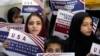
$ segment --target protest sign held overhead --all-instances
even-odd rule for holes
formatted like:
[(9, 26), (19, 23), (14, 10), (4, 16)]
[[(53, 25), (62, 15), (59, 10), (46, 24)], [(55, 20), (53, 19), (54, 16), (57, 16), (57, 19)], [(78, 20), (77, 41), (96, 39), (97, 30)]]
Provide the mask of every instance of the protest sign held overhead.
[(42, 13), (42, 12), (44, 8), (44, 0), (22, 0), (22, 7), (21, 14), (26, 15), (28, 15), (33, 12)]
[(72, 21), (73, 14), (67, 11), (63, 10), (59, 10), (57, 16), (56, 22), (55, 23), (53, 35), (57, 35), (57, 36), (62, 37), (60, 38), (65, 40), (68, 36), (68, 33), (70, 25), (71, 19)]
[(76, 13), (80, 11), (85, 11), (84, 6), (84, 0), (50, 0), (51, 5), (53, 12), (54, 15), (57, 15), (57, 11), (60, 9), (66, 10), (71, 12)]

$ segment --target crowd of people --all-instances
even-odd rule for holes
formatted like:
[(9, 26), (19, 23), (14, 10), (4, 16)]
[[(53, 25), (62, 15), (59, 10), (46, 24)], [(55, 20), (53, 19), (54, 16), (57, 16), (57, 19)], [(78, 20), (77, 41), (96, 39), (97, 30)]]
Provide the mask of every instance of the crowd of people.
[[(42, 53), (61, 53), (74, 52), (75, 54), (75, 56), (95, 56), (94, 54), (90, 53), (90, 50), (93, 42), (100, 44), (100, 23), (99, 23), (95, 34), (94, 35), (92, 28), (93, 30), (92, 26), (93, 28), (93, 22), (92, 15), (88, 15), (90, 14), (86, 12), (79, 12), (74, 15), (72, 19), (69, 31), (69, 37), (65, 40), (60, 39), (60, 37), (58, 36), (54, 36), (52, 35), (53, 29), (55, 23), (56, 17), (57, 16), (52, 14), (50, 23), (48, 24), (50, 25), (45, 24), (49, 22), (43, 19), (47, 19), (48, 21), (48, 17), (43, 18), (41, 14), (40, 16), (40, 14), (35, 12), (30, 14), (27, 18), (25, 22), (24, 23), (24, 19), (23, 15), (20, 15), (21, 10), (19, 9), (21, 8), (15, 7), (14, 7), (10, 9), (9, 10), (7, 14), (7, 18), (9, 23), (24, 24), (25, 24), (25, 32), (28, 33), (35, 35), (40, 36), (44, 38), (44, 52)], [(7, 48), (9, 45), (9, 41), (6, 40), (2, 43), (4, 48)], [(0, 18), (0, 22), (8, 22), (4, 20), (5, 19)], [(2, 55), (7, 56), (7, 54), (0, 52), (0, 56)]]

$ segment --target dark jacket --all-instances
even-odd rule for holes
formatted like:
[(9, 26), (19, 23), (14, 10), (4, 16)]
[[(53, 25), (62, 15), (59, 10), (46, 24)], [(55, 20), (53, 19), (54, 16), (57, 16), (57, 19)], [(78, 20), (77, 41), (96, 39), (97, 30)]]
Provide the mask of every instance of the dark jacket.
[(95, 38), (91, 39), (90, 37), (79, 37), (82, 38), (78, 40), (70, 39), (70, 38), (65, 41), (66, 45), (65, 43), (65, 52), (75, 52), (75, 56), (85, 56), (89, 53), (93, 42), (98, 43), (100, 44), (100, 41), (99, 40)]

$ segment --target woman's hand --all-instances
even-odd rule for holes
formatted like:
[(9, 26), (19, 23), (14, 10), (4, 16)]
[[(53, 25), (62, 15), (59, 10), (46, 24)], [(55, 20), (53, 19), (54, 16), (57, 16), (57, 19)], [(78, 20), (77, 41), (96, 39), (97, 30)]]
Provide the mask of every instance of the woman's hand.
[(38, 5), (39, 3), (39, 5), (43, 10), (44, 8), (43, 2), (42, 2), (39, 0), (34, 0)]
[(9, 46), (9, 41), (7, 40), (6, 39), (3, 43), (3, 47), (6, 48)]
[(89, 53), (85, 56), (95, 56), (93, 54)]

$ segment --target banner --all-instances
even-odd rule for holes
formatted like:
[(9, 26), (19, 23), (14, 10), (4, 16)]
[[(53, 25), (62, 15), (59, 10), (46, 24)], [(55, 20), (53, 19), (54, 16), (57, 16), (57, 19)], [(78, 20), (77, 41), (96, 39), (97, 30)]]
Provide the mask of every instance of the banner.
[(37, 53), (37, 56), (75, 56), (75, 53)]
[(22, 0), (22, 7), (21, 14), (25, 15), (29, 15), (30, 13), (35, 12), (42, 13), (42, 12), (44, 8), (44, 0)]
[(20, 31), (24, 31), (25, 26), (24, 28), (24, 26), (26, 25), (22, 24), (10, 23), (0, 22), (0, 31), (7, 31), (7, 32), (11, 29), (15, 29)]
[(92, 54), (100, 56), (100, 44), (94, 43), (93, 43), (91, 48), (90, 53), (92, 53)]
[(84, 0), (50, 0), (52, 10), (54, 15), (58, 15), (57, 14), (58, 9), (61, 9), (69, 11), (75, 13), (81, 11), (85, 11), (84, 6)]
[[(23, 32), (18, 31), (13, 29), (11, 29), (9, 33), (8, 38), (7, 38), (10, 43), (10, 44), (6, 50), (7, 50), (7, 54), (10, 56), (14, 56), (12, 55), (17, 56), (19, 55), (20, 56), (36, 56), (36, 53), (42, 53), (44, 51), (43, 47), (44, 49), (44, 44), (43, 46), (44, 42), (42, 37), (40, 37), (30, 34)], [(18, 55), (16, 55), (16, 54), (17, 54)]]
[(67, 11), (63, 10), (58, 10), (58, 12), (55, 24), (54, 29), (53, 35), (57, 35), (58, 36), (62, 39), (64, 40), (68, 37), (68, 33), (70, 25), (71, 19), (72, 21), (73, 14)]

